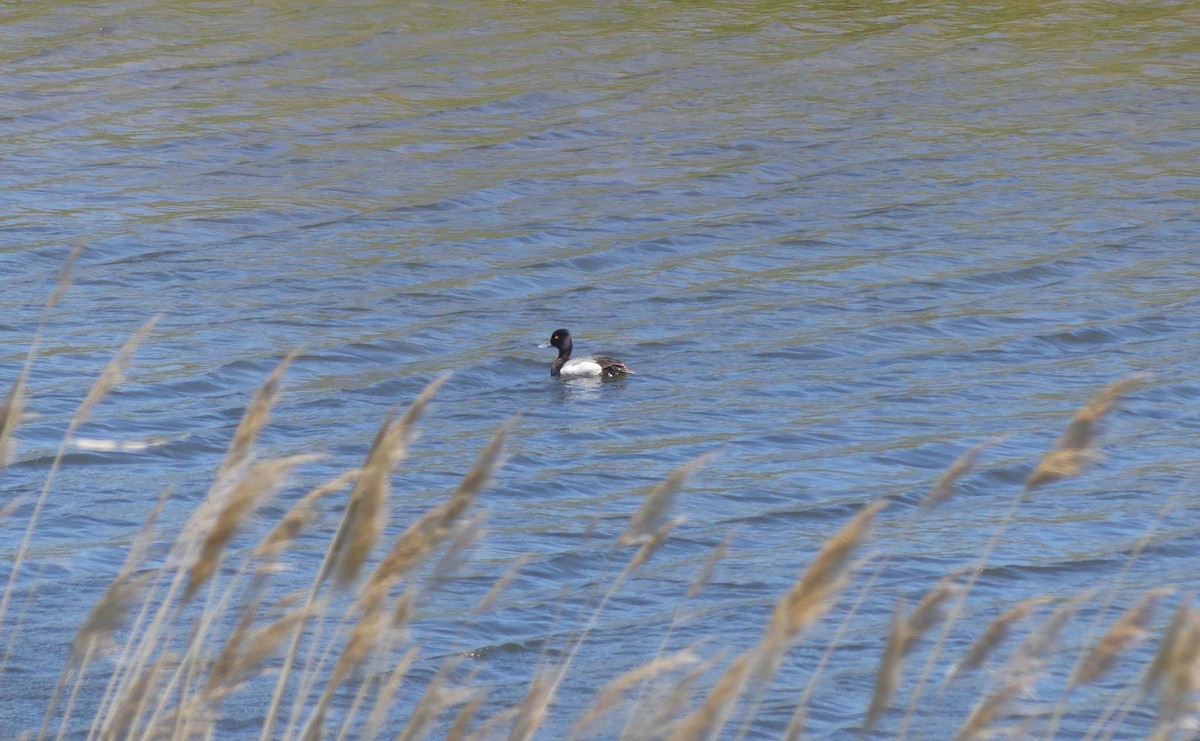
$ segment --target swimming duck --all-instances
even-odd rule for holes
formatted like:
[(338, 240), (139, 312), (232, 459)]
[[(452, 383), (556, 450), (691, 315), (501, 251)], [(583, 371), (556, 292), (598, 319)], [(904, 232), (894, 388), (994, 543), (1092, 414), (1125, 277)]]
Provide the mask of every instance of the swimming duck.
[(592, 356), (571, 359), (573, 343), (570, 333), (567, 329), (557, 329), (552, 334), (548, 343), (539, 345), (540, 348), (554, 347), (559, 349), (559, 354), (551, 367), (551, 376), (613, 378), (633, 372), (621, 361), (610, 357)]

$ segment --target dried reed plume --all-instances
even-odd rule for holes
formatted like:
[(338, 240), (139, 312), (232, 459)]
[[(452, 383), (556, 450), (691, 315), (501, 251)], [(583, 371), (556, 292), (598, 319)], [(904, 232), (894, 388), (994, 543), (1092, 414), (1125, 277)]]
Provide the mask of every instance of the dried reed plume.
[(692, 688), (699, 679), (717, 665), (723, 656), (719, 654), (686, 672), (667, 689), (664, 696), (648, 707), (645, 712), (638, 713), (639, 708), (635, 708), (629, 719), (626, 731), (621, 734), (621, 738), (656, 739), (665, 738), (672, 729), (674, 720), (679, 717), (690, 701), (693, 694)]
[(83, 658), (97, 643), (119, 630), (125, 622), (128, 610), (145, 583), (147, 574), (136, 575), (130, 570), (123, 569), (116, 578), (111, 582), (78, 631), (72, 645), (69, 664), (77, 666), (83, 663)]
[(500, 461), (505, 438), (518, 420), (514, 419), (505, 424), (490, 440), (449, 499), (421, 517), (402, 533), (372, 573), (359, 596), (360, 604), (376, 601), (411, 570), (425, 561), (431, 553), (441, 546), (450, 535), (455, 521), (466, 513), (477, 495), (487, 484)]
[(15, 497), (0, 508), (0, 523), (1, 523), (13, 514), (18, 509), (22, 502), (21, 497)]
[[(500, 461), (504, 439), (517, 420), (513, 418), (496, 433), (482, 451), (449, 500), (434, 508), (403, 532), (369, 577), (355, 599), (355, 605), (359, 614), (307, 726), (306, 737), (319, 735), (324, 724), (325, 713), (334, 693), (354, 668), (362, 664), (391, 628), (406, 620), (415, 597), (415, 591), (407, 592), (390, 613), (386, 608), (387, 598), (392, 587), (415, 568), (426, 561), (453, 533), (455, 522), (466, 513), (478, 492), (487, 484)], [(385, 424), (385, 430), (403, 426), (403, 420), (395, 425)]]
[(1078, 475), (1099, 458), (1094, 446), (1098, 423), (1107, 416), (1122, 397), (1144, 384), (1144, 376), (1135, 376), (1114, 383), (1099, 392), (1082, 408), (1075, 415), (1053, 447), (1042, 459), (1026, 481), (1025, 487), (1027, 491), (1049, 482)]
[(995, 619), (969, 649), (964, 657), (952, 670), (949, 678), (952, 680), (982, 666), (988, 658), (1006, 639), (1013, 625), (1019, 621), (1026, 619), (1036, 607), (1046, 602), (1048, 598), (1044, 596), (1035, 596), (1021, 601)]
[(247, 408), (232, 437), (224, 459), (215, 479), (220, 482), (233, 471), (237, 469), (250, 458), (252, 451), (269, 419), (271, 410), (278, 400), (283, 377), (297, 353), (292, 351), (273, 370), (258, 390)]
[(677, 517), (665, 523), (642, 544), (623, 572), (623, 576), (630, 574), (648, 561), (654, 554), (666, 541), (672, 531), (685, 521), (685, 517)]
[(328, 568), (319, 577), (322, 582), (329, 570), (335, 572), (337, 582), (343, 586), (348, 585), (357, 575), (381, 533), (387, 518), (386, 510), (390, 476), (394, 468), (403, 457), (415, 436), (416, 425), (434, 395), (449, 376), (443, 375), (429, 384), (410, 405), (400, 420), (393, 422), (394, 411), (386, 417), (368, 453), (352, 492), (340, 527), (334, 543)]
[(314, 518), (313, 510), (317, 501), (342, 489), (356, 478), (359, 473), (358, 469), (352, 469), (311, 490), (297, 502), (273, 528), (254, 551), (255, 557), (271, 560), (277, 558)]
[(877, 673), (873, 695), (859, 737), (863, 737), (873, 729), (880, 716), (890, 706), (895, 692), (899, 684), (905, 648), (909, 641), (909, 631), (908, 622), (904, 616), (904, 601), (898, 598), (894, 607), (891, 624), (886, 645)]
[(756, 672), (764, 681), (775, 673), (784, 650), (831, 607), (834, 598), (844, 584), (844, 574), (854, 552), (866, 537), (877, 514), (886, 506), (886, 502), (877, 502), (866, 507), (836, 534), (826, 541), (803, 575), (777, 604), (759, 647)]
[(475, 693), (464, 705), (447, 731), (445, 737), (445, 741), (463, 741), (466, 737), (467, 731), (486, 699), (486, 692), (482, 690)]
[[(386, 521), (386, 502), (392, 470), (403, 457), (416, 434), (416, 425), (435, 393), (450, 376), (444, 375), (429, 384), (412, 403), (400, 420), (394, 422), (395, 408), (385, 418), (368, 453), (363, 467), (358, 471), (348, 504), (309, 593), (308, 604), (314, 606), (321, 588), (331, 573), (336, 573), (336, 583), (346, 586), (356, 577), (382, 531)], [(293, 635), (291, 645), (285, 656), (260, 735), (260, 741), (272, 738), (277, 717), (299, 648), (304, 623)], [(335, 668), (341, 667), (343, 674), (333, 677), (312, 713), (307, 727), (310, 734), (319, 734), (323, 728), (325, 705), (348, 669), (362, 659), (346, 653), (352, 647), (364, 652), (370, 644), (359, 634), (357, 646), (348, 645)], [(385, 622), (382, 617), (382, 593), (374, 593), (370, 596), (374, 604), (371, 614), (362, 616), (355, 630), (367, 630), (374, 624), (383, 629)]]
[(957, 582), (963, 575), (963, 571), (959, 570), (942, 577), (917, 605), (907, 620), (907, 630), (908, 638), (904, 645), (906, 655), (911, 652), (916, 642), (937, 623), (941, 616), (941, 607), (948, 599), (961, 591), (961, 587)]
[(1110, 671), (1119, 656), (1146, 636), (1146, 626), (1153, 617), (1154, 610), (1159, 600), (1174, 591), (1168, 588), (1158, 588), (1147, 592), (1138, 603), (1131, 607), (1119, 617), (1078, 666), (1068, 683), (1069, 687), (1092, 683)]
[(72, 283), (74, 266), (85, 247), (85, 243), (79, 241), (71, 250), (60, 269), (56, 285), (44, 308), (44, 313), (51, 311), (65, 295)]
[(104, 741), (113, 741), (133, 738), (139, 721), (143, 718), (146, 706), (154, 695), (154, 690), (158, 685), (159, 676), (170, 672), (177, 664), (178, 658), (174, 653), (168, 652), (162, 655), (143, 671), (138, 673), (130, 690), (124, 696), (120, 704), (109, 711), (97, 736)]
[[(25, 532), (12, 560), (12, 566), (0, 600), (0, 626), (4, 625), (10, 599), (13, 595), (18, 578), (56, 474), (64, 457), (67, 444), (77, 428), (86, 420), (90, 412), (119, 382), (135, 350), (157, 323), (158, 316), (148, 321), (128, 340), (104, 369), (69, 422), (67, 431), (42, 486), (26, 525)], [(31, 349), (22, 376), (26, 376), (35, 351)], [(15, 422), (7, 418), (14, 416), (11, 408), (6, 414), (5, 424), (11, 429)], [(19, 407), (18, 392), (9, 403)]]
[(463, 660), (465, 656), (453, 656), (445, 661), (426, 687), (426, 691), (410, 715), (408, 722), (397, 738), (397, 741), (415, 741), (427, 735), (433, 722), (448, 708), (466, 701), (472, 696), (469, 690), (448, 688), (448, 681), (451, 674)]
[(188, 581), (183, 598), (186, 603), (195, 593), (217, 570), (225, 547), (250, 513), (281, 486), (285, 477), (295, 466), (313, 460), (315, 456), (299, 455), (286, 458), (263, 461), (253, 464), (232, 489), (216, 519), (215, 523), (204, 538), (198, 554), (188, 570)]
[(969, 741), (982, 738), (990, 738), (993, 733), (992, 724), (1004, 712), (1011, 701), (1028, 688), (1029, 682), (1023, 678), (1018, 678), (1006, 684), (982, 702), (976, 706), (956, 735), (954, 741)]
[(676, 671), (682, 668), (698, 664), (699, 660), (690, 646), (668, 656), (657, 658), (612, 680), (601, 689), (591, 707), (576, 724), (572, 735), (577, 736), (602, 716), (612, 711), (618, 704), (622, 696), (632, 688), (664, 674)]
[(731, 538), (728, 534), (710, 553), (697, 575), (689, 587), (685, 599), (691, 599), (698, 595), (707, 585), (715, 572), (717, 566), (729, 553)]
[(135, 575), (135, 571), (143, 562), (153, 537), (153, 528), (171, 492), (170, 488), (164, 490), (148, 514), (132, 543), (121, 568), (76, 633), (67, 662), (47, 706), (39, 736), (44, 736), (57, 707), (68, 671), (75, 671), (76, 681), (62, 718), (62, 727), (66, 728), (77, 693), (81, 689), (88, 666), (98, 646), (124, 625), (129, 609), (145, 584), (148, 574)]
[(696, 741), (711, 738), (720, 732), (725, 723), (734, 703), (740, 695), (752, 668), (752, 658), (750, 654), (744, 654), (733, 661), (709, 692), (701, 706), (678, 722), (671, 730), (669, 737), (670, 741)]
[(1165, 663), (1156, 730), (1156, 736), (1166, 737), (1166, 733), (1184, 717), (1196, 711), (1195, 696), (1200, 687), (1200, 610), (1190, 610), (1170, 642)]
[(921, 509), (927, 511), (931, 510), (943, 503), (953, 494), (955, 485), (958, 480), (971, 472), (974, 468), (976, 460), (982, 451), (1002, 441), (1005, 437), (997, 437), (973, 446), (956, 459), (937, 479), (929, 492), (920, 504)]
[(507, 741), (528, 741), (538, 729), (543, 721), (557, 684), (553, 671), (540, 673), (531, 681), (528, 691), (516, 708), (515, 720)]
[(1087, 590), (1065, 601), (1031, 632), (1021, 644), (1010, 661), (1014, 673), (1020, 675), (1031, 675), (1037, 673), (1045, 663), (1058, 636), (1080, 605), (1094, 595), (1094, 590)]
[(227, 696), (241, 687), (259, 671), (264, 663), (278, 652), (283, 641), (292, 635), (298, 626), (309, 617), (309, 612), (302, 608), (285, 613), (274, 621), (252, 632), (244, 630), (248, 623), (241, 626), (229, 640), (214, 664), (207, 682), (200, 696), (202, 701), (215, 707)]
[(712, 452), (700, 456), (672, 472), (667, 479), (653, 487), (646, 496), (642, 505), (632, 518), (625, 530), (617, 539), (616, 546), (621, 547), (635, 544), (652, 535), (658, 530), (666, 513), (670, 508), (675, 495), (695, 471), (707, 463), (716, 454)]
[(0, 402), (0, 470), (4, 469), (9, 461), (13, 446), (15, 428), (23, 421), (27, 381), (30, 370), (38, 352), (42, 330), (49, 314), (63, 297), (71, 285), (74, 265), (84, 248), (84, 243), (78, 242), (68, 255), (59, 273), (56, 286), (43, 308), (42, 315), (21, 371), (10, 388), (3, 402)]
[(14, 382), (5, 398), (0, 404), (0, 470), (3, 470), (11, 459), (15, 431), (21, 422), (24, 414), (26, 375), (23, 371)]
[(134, 353), (160, 320), (162, 316), (155, 316), (143, 324), (127, 341), (112, 360), (108, 363), (83, 400), (69, 424), (67, 436), (70, 437), (77, 428), (89, 417), (92, 410), (104, 398), (121, 382)]
[(900, 680), (904, 658), (910, 654), (918, 640), (940, 620), (940, 607), (951, 597), (958, 593), (961, 587), (955, 583), (963, 574), (959, 571), (945, 576), (930, 590), (905, 619), (903, 600), (897, 600), (886, 647), (878, 670), (874, 692), (860, 736), (868, 733), (891, 703)]
[(420, 646), (411, 646), (392, 669), (387, 680), (380, 689), (376, 697), (375, 704), (364, 726), (361, 736), (365, 741), (372, 741), (378, 734), (383, 725), (392, 699), (420, 652)]
[(512, 562), (506, 571), (493, 585), (485, 595), (472, 610), (472, 615), (478, 615), (489, 609), (498, 597), (505, 591), (521, 570), (532, 558), (531, 554), (522, 554)]
[(468, 559), (470, 551), (486, 536), (486, 531), (482, 525), (485, 519), (484, 514), (474, 514), (468, 518), (452, 523), (449, 544), (434, 565), (427, 580), (426, 594), (430, 593), (451, 580), (464, 566)]
[(1176, 610), (1171, 622), (1165, 630), (1157, 652), (1146, 672), (1141, 685), (1141, 689), (1144, 694), (1148, 694), (1159, 686), (1175, 653), (1175, 649), (1180, 638), (1192, 617), (1191, 608), (1191, 598), (1182, 601)]

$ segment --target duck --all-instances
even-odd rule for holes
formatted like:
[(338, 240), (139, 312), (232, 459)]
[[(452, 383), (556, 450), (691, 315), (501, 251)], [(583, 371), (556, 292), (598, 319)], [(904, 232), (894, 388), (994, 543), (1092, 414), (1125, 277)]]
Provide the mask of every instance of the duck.
[(563, 327), (553, 332), (548, 343), (539, 345), (539, 348), (553, 347), (559, 349), (559, 355), (551, 366), (551, 377), (587, 378), (614, 378), (633, 373), (622, 361), (613, 358), (601, 356), (590, 356), (571, 359), (573, 342), (570, 332)]

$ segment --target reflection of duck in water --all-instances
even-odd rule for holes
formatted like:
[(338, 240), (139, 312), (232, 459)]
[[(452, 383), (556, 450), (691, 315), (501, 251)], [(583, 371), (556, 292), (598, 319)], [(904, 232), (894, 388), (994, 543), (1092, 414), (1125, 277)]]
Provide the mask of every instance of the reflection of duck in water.
[(573, 343), (570, 333), (567, 329), (557, 329), (553, 333), (548, 343), (538, 346), (542, 348), (553, 347), (558, 348), (559, 354), (551, 367), (551, 375), (567, 378), (584, 377), (614, 378), (633, 372), (621, 361), (613, 358), (600, 356), (590, 356), (571, 359)]

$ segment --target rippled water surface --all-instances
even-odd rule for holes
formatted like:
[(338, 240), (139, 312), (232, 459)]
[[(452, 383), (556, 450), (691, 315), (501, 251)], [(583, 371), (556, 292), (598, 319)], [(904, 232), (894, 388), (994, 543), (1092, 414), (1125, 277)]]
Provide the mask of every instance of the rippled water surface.
[[(120, 386), (77, 434), (107, 441), (167, 440), (141, 453), (70, 449), (56, 477), (16, 588), (37, 597), (9, 609), (0, 736), (36, 728), (75, 631), (114, 574), (159, 491), (175, 488), (160, 525), (164, 545), (203, 497), (250, 395), (285, 354), (298, 348), (263, 453), (324, 452), (256, 520), (265, 528), (308, 486), (361, 461), (382, 418), (443, 372), (452, 371), (395, 482), (388, 538), (445, 497), (496, 428), (519, 413), (504, 469), (481, 499), (488, 532), (462, 573), (421, 614), (421, 679), (457, 651), (469, 652), (458, 679), (488, 686), (487, 714), (520, 700), (537, 665), (582, 627), (630, 553), (611, 549), (648, 487), (699, 454), (716, 451), (671, 509), (685, 519), (662, 549), (605, 605), (563, 686), (541, 737), (561, 738), (603, 683), (656, 655), (707, 638), (697, 652), (723, 663), (758, 639), (775, 600), (790, 587), (823, 540), (868, 502), (889, 499), (870, 552), (890, 555), (811, 696), (807, 727), (814, 737), (842, 737), (860, 727), (895, 599), (916, 600), (945, 573), (974, 562), (1035, 463), (1079, 406), (1109, 382), (1142, 371), (1150, 377), (1108, 420), (1105, 459), (1085, 476), (1048, 487), (1020, 507), (974, 589), (954, 655), (998, 613), (1024, 597), (1122, 584), (1121, 609), (1146, 587), (1195, 584), (1195, 453), (1200, 276), (1200, 14), (1192, 3), (506, 3), (418, 4), (26, 2), (0, 9), (0, 384), (17, 378), (59, 267), (74, 244), (85, 244), (69, 294), (49, 317), (12, 466), (0, 472), (0, 506), (24, 498), (0, 531), (5, 576), (69, 420), (105, 361), (151, 315), (163, 315)], [(750, 738), (777, 738), (857, 591), (788, 656), (749, 729)], [(571, 328), (579, 349), (622, 357), (638, 375), (606, 384), (561, 384), (547, 375), (552, 354), (535, 348), (557, 327)], [(967, 446), (1006, 434), (936, 517), (911, 518), (932, 482)], [(989, 681), (983, 675), (922, 706), (912, 735), (949, 738)], [(336, 523), (340, 504), (332, 500), (275, 595), (306, 586)], [(463, 629), (468, 610), (521, 553), (532, 558), (488, 616)], [(731, 552), (667, 637), (684, 593), (712, 549), (729, 536)], [(1074, 704), (1059, 730), (1078, 738), (1111, 698), (1099, 691)], [(250, 735), (262, 720), (261, 702), (231, 698), (228, 736)], [(81, 738), (104, 683), (77, 701)], [(899, 708), (880, 720), (881, 736), (893, 737), (904, 723)], [(1135, 738), (1151, 728), (1150, 710), (1123, 727)], [(396, 704), (396, 732), (417, 690)], [(898, 694), (903, 709), (919, 669)]]

